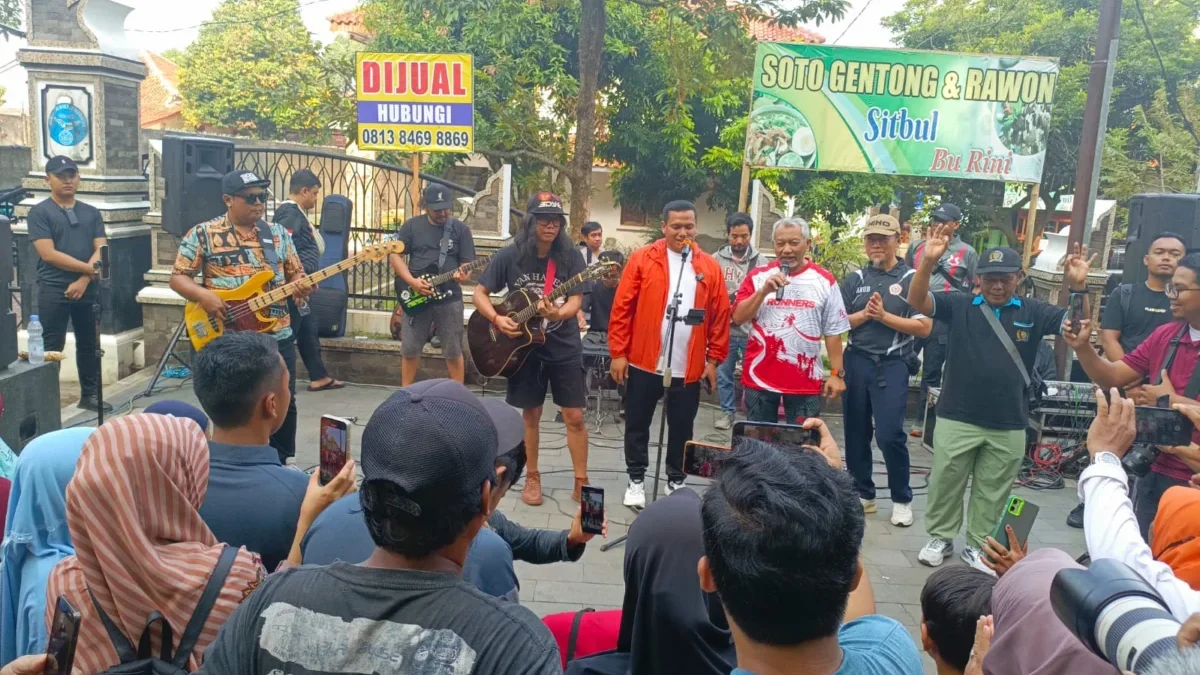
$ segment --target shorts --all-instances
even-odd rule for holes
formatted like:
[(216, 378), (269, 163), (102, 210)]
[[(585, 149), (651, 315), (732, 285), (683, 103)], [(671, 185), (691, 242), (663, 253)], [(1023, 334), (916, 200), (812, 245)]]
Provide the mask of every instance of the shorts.
[(443, 358), (459, 358), (463, 356), (464, 310), (461, 296), (446, 301), (433, 304), (426, 310), (416, 315), (404, 315), (401, 331), (401, 355), (405, 358), (420, 358), (424, 346), (434, 334), (440, 339)]
[(545, 362), (536, 351), (530, 354), (520, 369), (513, 376), (508, 378), (506, 400), (509, 405), (524, 410), (539, 408), (544, 406), (548, 386), (554, 403), (561, 408), (585, 408), (587, 395), (584, 370), (580, 356), (561, 362)]

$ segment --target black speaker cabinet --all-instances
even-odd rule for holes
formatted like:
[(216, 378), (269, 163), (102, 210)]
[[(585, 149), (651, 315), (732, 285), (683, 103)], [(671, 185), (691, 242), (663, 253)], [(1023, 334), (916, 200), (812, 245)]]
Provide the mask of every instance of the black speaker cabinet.
[(1128, 240), (1125, 256), (1123, 283), (1139, 283), (1145, 281), (1147, 274), (1143, 260), (1151, 243), (1162, 232), (1172, 232), (1183, 237), (1189, 252), (1200, 250), (1200, 194), (1141, 194), (1131, 198), (1129, 213)]
[(181, 237), (195, 225), (217, 217), (225, 212), (221, 190), (221, 178), (234, 169), (234, 143), (226, 140), (168, 135), (163, 140), (163, 172), (165, 191), (162, 208), (162, 225), (165, 231)]
[(25, 445), (35, 437), (61, 428), (61, 412), (59, 395), (58, 364), (51, 362), (33, 365), (21, 360), (0, 373), (0, 395), (3, 399), (3, 413), (0, 417), (0, 437), (18, 454)]

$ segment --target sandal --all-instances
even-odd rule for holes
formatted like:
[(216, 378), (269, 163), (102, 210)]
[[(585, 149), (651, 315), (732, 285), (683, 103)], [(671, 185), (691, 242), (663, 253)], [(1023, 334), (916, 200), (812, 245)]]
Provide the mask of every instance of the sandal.
[(345, 383), (332, 379), (330, 382), (323, 386), (314, 388), (311, 384), (307, 387), (307, 391), (312, 392), (318, 392), (336, 390), (346, 387)]

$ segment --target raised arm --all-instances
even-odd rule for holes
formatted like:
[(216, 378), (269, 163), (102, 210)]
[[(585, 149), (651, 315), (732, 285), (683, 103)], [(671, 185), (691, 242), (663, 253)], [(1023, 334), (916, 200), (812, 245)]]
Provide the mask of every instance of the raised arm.
[(908, 301), (909, 305), (919, 313), (928, 316), (934, 313), (934, 302), (929, 290), (932, 274), (938, 262), (947, 249), (951, 238), (951, 234), (948, 227), (944, 224), (935, 225), (925, 243), (924, 249), (909, 288)]

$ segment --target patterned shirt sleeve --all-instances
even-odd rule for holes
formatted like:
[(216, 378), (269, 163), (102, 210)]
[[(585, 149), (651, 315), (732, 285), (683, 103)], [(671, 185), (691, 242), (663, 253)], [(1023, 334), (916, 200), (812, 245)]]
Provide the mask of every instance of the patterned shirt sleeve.
[(279, 257), (283, 268), (285, 278), (290, 279), (295, 275), (304, 273), (303, 266), (299, 258), (293, 241), (291, 236), (285, 229), (278, 225), (272, 225), (275, 235), (280, 243)]
[(173, 274), (182, 275), (193, 277), (201, 271), (203, 266), (203, 257), (200, 253), (200, 235), (203, 225), (197, 225), (187, 232), (180, 242), (177, 257), (172, 270)]

